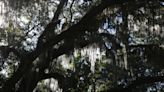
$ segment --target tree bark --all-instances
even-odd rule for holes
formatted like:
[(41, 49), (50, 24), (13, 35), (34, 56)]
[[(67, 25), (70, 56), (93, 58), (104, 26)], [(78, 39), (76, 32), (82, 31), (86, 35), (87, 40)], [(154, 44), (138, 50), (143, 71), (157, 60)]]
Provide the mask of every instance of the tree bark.
[[(72, 26), (65, 31), (58, 35), (54, 35), (47, 40), (46, 41), (46, 42), (43, 41), (44, 37), (42, 39), (42, 35), (46, 35), (44, 33), (46, 32), (53, 31), (55, 29), (54, 20), (56, 21), (58, 18), (59, 14), (55, 15), (51, 22), (48, 24), (43, 33), (40, 37), (39, 38), (38, 44), (36, 49), (32, 52), (26, 54), (26, 55), (22, 60), (21, 58), (21, 63), (17, 70), (13, 75), (13, 76), (6, 81), (1, 90), (3, 91), (1, 92), (13, 92), (15, 90), (16, 82), (17, 84), (24, 75), (25, 77), (25, 73), (31, 69), (32, 68), (32, 64), (35, 59), (42, 53), (44, 53), (49, 49), (51, 49), (54, 45), (59, 43), (61, 41), (68, 38), (72, 38), (72, 37), (80, 35), (82, 33), (87, 30), (87, 29), (90, 25), (91, 22), (92, 24), (95, 20), (96, 16), (102, 12), (103, 12), (104, 9), (108, 7), (122, 4), (133, 1), (136, 1), (134, 0), (103, 0), (99, 5), (92, 8), (78, 23)], [(137, 1), (143, 2), (143, 0), (139, 0)], [(61, 54), (58, 55), (54, 57), (57, 57), (61, 55)], [(62, 7), (58, 6), (60, 7), (59, 11), (62, 11), (60, 10)], [(64, 0), (62, 0), (61, 3), (62, 4), (63, 4), (62, 1), (64, 2)], [(151, 0), (147, 0), (149, 1)], [(64, 54), (63, 52), (62, 54)]]

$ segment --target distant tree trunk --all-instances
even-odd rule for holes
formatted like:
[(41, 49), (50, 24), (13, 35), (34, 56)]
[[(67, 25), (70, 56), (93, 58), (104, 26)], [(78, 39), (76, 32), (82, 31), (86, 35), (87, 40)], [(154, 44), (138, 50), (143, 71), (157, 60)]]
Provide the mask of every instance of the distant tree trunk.
[(128, 67), (128, 55), (127, 57), (129, 50), (129, 43), (128, 38), (129, 40), (129, 36), (128, 31), (129, 33), (128, 24), (128, 7), (127, 9), (128, 5), (126, 5), (122, 7), (122, 15), (123, 23), (122, 28), (123, 34), (122, 38), (123, 36), (122, 41), (124, 44), (125, 45), (123, 49), (122, 48), (123, 52), (122, 50), (123, 53), (124, 59), (124, 66), (127, 71)]
[(20, 86), (18, 90), (18, 92), (33, 92), (33, 91), (37, 85), (37, 83), (41, 80), (43, 79), (41, 78), (44, 74), (44, 69), (45, 71), (46, 67), (47, 69), (51, 61), (50, 53), (51, 53), (50, 51), (46, 51), (46, 52), (40, 55), (39, 58), (39, 62), (38, 60), (37, 65), (33, 65), (33, 68), (25, 74), (20, 82)]

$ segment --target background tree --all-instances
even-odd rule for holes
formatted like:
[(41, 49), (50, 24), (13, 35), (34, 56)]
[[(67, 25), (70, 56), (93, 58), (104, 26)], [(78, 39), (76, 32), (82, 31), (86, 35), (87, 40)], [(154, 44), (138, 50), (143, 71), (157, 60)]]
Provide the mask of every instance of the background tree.
[(142, 92), (154, 92), (158, 91), (160, 92), (164, 91), (163, 80), (164, 82), (163, 70), (164, 66), (163, 57), (163, 36), (164, 0), (83, 0), (15, 0), (14, 2), (10, 0), (3, 0), (0, 2), (1, 8), (0, 12), (3, 19), (1, 25), (0, 39), (1, 43), (0, 50), (1, 69), (0, 84), (0, 91), (5, 92), (48, 92), (54, 91), (73, 92), (80, 91), (99, 92), (103, 91), (116, 92), (135, 92), (136, 90)]

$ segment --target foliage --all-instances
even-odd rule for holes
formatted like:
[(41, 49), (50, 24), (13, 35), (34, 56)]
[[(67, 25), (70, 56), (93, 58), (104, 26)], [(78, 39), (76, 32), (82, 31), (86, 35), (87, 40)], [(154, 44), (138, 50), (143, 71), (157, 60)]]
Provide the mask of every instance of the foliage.
[[(164, 72), (163, 70), (164, 66), (163, 60), (164, 51), (163, 44), (164, 34), (163, 30), (164, 26), (164, 15), (163, 0), (153, 1), (155, 0), (14, 0), (16, 1), (8, 0), (2, 0), (0, 3), (4, 9), (0, 16), (4, 17), (4, 22), (0, 29), (0, 91), (5, 92), (54, 92), (58, 91), (69, 92), (101, 92), (105, 91), (114, 92), (154, 92), (156, 91), (163, 92)], [(46, 83), (48, 79), (48, 86)], [(5, 7), (3, 7), (4, 3)]]

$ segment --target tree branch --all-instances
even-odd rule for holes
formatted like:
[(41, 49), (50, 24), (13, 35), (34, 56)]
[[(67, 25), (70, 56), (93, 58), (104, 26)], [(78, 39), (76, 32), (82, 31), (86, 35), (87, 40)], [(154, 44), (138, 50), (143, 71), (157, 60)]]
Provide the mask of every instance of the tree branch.
[(37, 46), (38, 46), (44, 43), (44, 41), (50, 40), (49, 39), (50, 37), (55, 35), (54, 32), (55, 29), (58, 23), (59, 25), (60, 21), (59, 18), (58, 20), (60, 13), (61, 15), (62, 10), (64, 6), (67, 2), (69, 0), (61, 0), (60, 3), (57, 8), (56, 12), (54, 14), (53, 18), (49, 24), (47, 25), (45, 29), (41, 35), (38, 39), (38, 43)]
[[(78, 23), (72, 26), (65, 31), (60, 34), (56, 36), (54, 35), (44, 42), (44, 37), (46, 33), (43, 33), (39, 38), (38, 44), (37, 47), (33, 52), (26, 54), (26, 58), (25, 56), (21, 61), (23, 62), (23, 64), (19, 66), (19, 67), (12, 77), (6, 81), (7, 82), (3, 85), (2, 92), (13, 92), (14, 88), (15, 88), (15, 84), (19, 81), (24, 74), (24, 73), (30, 69), (33, 62), (41, 53), (43, 53), (50, 48), (54, 47), (52, 46), (54, 45), (65, 39), (72, 38), (75, 36), (76, 36), (80, 35), (81, 31), (86, 31), (91, 22), (92, 24), (93, 22), (93, 21), (99, 13), (100, 14), (106, 8), (110, 6), (120, 5), (121, 4), (126, 3), (130, 1), (136, 1), (134, 0), (102, 0), (102, 3), (97, 6), (93, 7)], [(53, 21), (49, 23), (45, 29), (44, 32), (49, 32), (54, 30), (56, 25), (54, 25), (54, 24), (58, 18), (59, 14), (57, 13), (52, 20)], [(62, 3), (66, 1), (65, 0), (61, 0), (61, 4), (64, 4)], [(143, 2), (143, 0), (138, 0), (141, 1)], [(60, 7), (62, 6), (57, 6)]]
[(127, 85), (129, 86), (123, 87), (121, 86), (107, 90), (107, 92), (133, 92), (133, 91), (136, 87), (144, 84), (148, 84), (156, 82), (164, 82), (164, 76), (156, 76), (154, 77), (140, 77), (135, 80), (130, 83), (132, 84)]
[[(38, 57), (40, 53), (39, 52), (36, 56), (32, 56), (36, 54), (34, 53), (35, 54), (30, 53), (26, 53), (26, 57), (23, 57), (21, 60), (20, 59), (21, 63), (18, 68), (16, 72), (14, 73), (12, 77), (7, 80), (0, 91), (5, 92), (13, 92), (15, 85), (24, 74), (25, 74), (26, 70), (30, 70), (31, 66), (32, 66), (32, 62)], [(42, 45), (43, 41), (42, 41), (45, 36), (46, 38), (48, 34), (49, 34), (51, 33), (47, 33), (51, 31), (52, 34), (52, 32), (55, 28), (57, 26), (57, 22), (55, 21), (57, 21), (59, 16), (61, 12), (63, 7), (64, 7), (65, 2), (67, 2), (67, 0), (61, 0), (59, 5), (58, 6), (56, 11), (52, 20), (46, 27), (44, 31), (40, 37), (39, 36), (39, 41), (40, 41)], [(40, 43), (39, 44), (40, 46)]]

